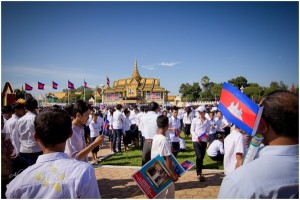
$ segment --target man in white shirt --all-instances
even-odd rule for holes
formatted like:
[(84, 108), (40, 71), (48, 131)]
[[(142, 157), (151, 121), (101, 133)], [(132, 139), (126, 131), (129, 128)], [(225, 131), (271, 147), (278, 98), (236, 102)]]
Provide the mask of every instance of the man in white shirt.
[(18, 154), (19, 153), (17, 153), (20, 147), (19, 144), (20, 144), (19, 140), (19, 136), (16, 134), (12, 134), (17, 132), (13, 130), (17, 129), (16, 128), (17, 123), (19, 119), (20, 118), (24, 116), (25, 114), (24, 104), (20, 103), (17, 103), (13, 105), (13, 114), (11, 118), (6, 122), (2, 131), (3, 132), (6, 134), (6, 140), (9, 139), (14, 147), (14, 151), (12, 156), (11, 154), (12, 164), (12, 172), (15, 173), (19, 171), (20, 161)]
[(117, 104), (116, 106), (116, 110), (113, 114), (113, 120), (112, 124), (114, 133), (113, 138), (113, 150), (116, 154), (116, 148), (118, 148), (118, 152), (121, 152), (121, 145), (122, 131), (123, 122), (125, 119), (125, 118), (122, 112), (121, 113), (122, 106), (121, 104)]
[(242, 131), (241, 129), (235, 126), (235, 128), (232, 128), (231, 133), (225, 138), (224, 145), (225, 152), (224, 159), (224, 171), (225, 175), (229, 175), (230, 174), (237, 168), (241, 166), (243, 161), (243, 157), (245, 154), (246, 145), (245, 140), (243, 136)]
[(226, 119), (225, 120), (221, 111), (218, 111), (217, 113), (217, 117), (215, 119), (216, 128), (216, 132), (217, 134), (221, 134), (225, 136), (225, 128), (230, 126), (229, 125), (229, 124)]
[(36, 114), (35, 115), (38, 104), (37, 102), (34, 98), (30, 98), (26, 100), (25, 105), (26, 114), (18, 120), (15, 130), (13, 132), (13, 138), (19, 138), (19, 142), (17, 140), (15, 146), (20, 148), (16, 150), (16, 154), (19, 155), (20, 160), (21, 164), (20, 165), (20, 169), (25, 169), (29, 166), (34, 164), (37, 160), (38, 156), (42, 154), (42, 150), (34, 138), (35, 131), (34, 126), (34, 121)]
[(169, 135), (172, 148), (172, 152), (175, 157), (177, 157), (177, 155), (180, 149), (179, 139), (181, 130), (181, 126), (180, 119), (176, 116), (178, 116), (178, 109), (175, 105), (172, 109), (172, 117), (169, 118), (169, 124), (168, 135)]
[(205, 177), (202, 174), (203, 160), (205, 155), (207, 144), (207, 137), (210, 130), (210, 125), (209, 121), (205, 118), (205, 107), (203, 106), (199, 106), (196, 110), (198, 114), (198, 116), (197, 117), (193, 119), (191, 126), (192, 140), (196, 156), (196, 168), (197, 178), (201, 181), (205, 181)]
[(34, 121), (35, 129), (35, 134), (34, 136), (44, 153), (38, 157), (36, 164), (29, 167), (16, 177), (7, 187), (6, 197), (17, 199), (23, 198), (28, 199), (57, 199), (80, 198), (86, 199), (91, 198), (95, 199), (100, 197), (99, 190), (93, 167), (86, 163), (70, 159), (64, 152), (67, 138), (72, 136), (71, 119), (66, 111), (57, 109), (53, 110), (50, 110), (39, 113)]
[(129, 118), (131, 126), (130, 127), (131, 134), (131, 138), (137, 148), (139, 144), (139, 130), (138, 126), (139, 120), (138, 118), (139, 112), (138, 108), (135, 106), (137, 105), (133, 106), (133, 110), (130, 112), (130, 116)]
[(145, 122), (143, 126), (143, 132), (145, 139), (142, 155), (142, 165), (146, 164), (151, 158), (151, 154), (152, 142), (154, 137), (157, 133), (158, 127), (157, 128), (157, 123), (156, 121), (158, 116), (159, 106), (156, 102), (150, 102), (149, 105), (149, 110), (145, 116), (143, 120)]
[(287, 91), (276, 91), (263, 98), (259, 105), (264, 107), (261, 118), (259, 123), (257, 132), (263, 134), (264, 138), (263, 142), (264, 146), (260, 147), (255, 159), (249, 163), (243, 165), (237, 169), (231, 174), (224, 178), (219, 193), (218, 198), (234, 199), (267, 198), (265, 199), (278, 198), (287, 199), (294, 198), (299, 199), (299, 96), (294, 93)]

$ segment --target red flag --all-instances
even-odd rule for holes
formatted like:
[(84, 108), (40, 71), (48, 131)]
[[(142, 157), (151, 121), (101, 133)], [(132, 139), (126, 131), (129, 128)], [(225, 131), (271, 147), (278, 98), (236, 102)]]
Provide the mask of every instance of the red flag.
[(26, 83), (25, 84), (25, 89), (26, 91), (30, 91), (34, 88)]
[(38, 82), (38, 89), (40, 90), (44, 90), (44, 85), (46, 85), (40, 82)]
[(58, 85), (56, 82), (52, 81), (52, 85), (53, 89), (57, 89)]
[(74, 89), (74, 84), (69, 81), (68, 82), (68, 88), (70, 89)]
[(84, 88), (87, 88), (87, 83), (84, 79)]
[(107, 85), (109, 86), (110, 85), (110, 81), (108, 77), (106, 77), (107, 81)]

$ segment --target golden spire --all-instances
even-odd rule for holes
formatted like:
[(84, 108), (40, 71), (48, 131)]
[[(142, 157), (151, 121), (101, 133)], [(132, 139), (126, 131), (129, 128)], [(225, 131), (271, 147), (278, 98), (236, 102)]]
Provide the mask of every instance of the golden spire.
[(131, 77), (133, 79), (134, 78), (139, 82), (140, 81), (142, 77), (140, 75), (138, 71), (137, 60), (136, 58), (135, 62), (134, 69), (133, 73)]

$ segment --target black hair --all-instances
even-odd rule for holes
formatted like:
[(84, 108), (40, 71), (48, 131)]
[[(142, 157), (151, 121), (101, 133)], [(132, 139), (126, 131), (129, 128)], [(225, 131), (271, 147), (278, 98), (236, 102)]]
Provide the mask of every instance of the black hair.
[(69, 115), (66, 111), (59, 109), (54, 109), (50, 110), (44, 111), (36, 115), (34, 122), (35, 130), (38, 137), (41, 141), (41, 142), (45, 147), (54, 146), (58, 144), (60, 144), (64, 142), (71, 136), (72, 132), (72, 124), (71, 119)]
[(75, 104), (74, 105), (72, 115), (75, 119), (76, 118), (76, 114), (79, 113), (82, 115), (84, 115), (82, 114), (89, 110), (89, 106), (85, 101), (81, 100), (77, 100)]
[(144, 112), (144, 108), (146, 107), (142, 106), (140, 108), (141, 113), (142, 112)]
[(261, 104), (264, 108), (262, 113), (262, 117), (273, 129), (277, 135), (287, 136), (288, 137), (299, 138), (299, 96), (291, 92), (281, 90), (273, 92), (268, 95), (262, 100)]
[(121, 104), (117, 104), (116, 107), (117, 110), (121, 110), (122, 106)]
[(152, 111), (156, 111), (159, 107), (159, 106), (156, 102), (152, 101), (153, 102), (150, 102), (148, 106), (149, 106), (149, 110)]
[(18, 103), (18, 102), (14, 104), (13, 103), (12, 107), (14, 111), (17, 110), (24, 109), (25, 107), (26, 106), (22, 103)]
[(68, 104), (64, 106), (63, 110), (65, 110), (70, 116), (71, 118), (73, 114), (73, 112), (74, 104)]
[(125, 115), (131, 112), (127, 109), (125, 109), (124, 112)]
[(185, 108), (187, 115), (188, 117), (191, 112), (192, 111), (190, 106), (189, 106)]
[(168, 126), (169, 122), (168, 117), (164, 115), (161, 115), (157, 117), (157, 124), (158, 128), (164, 128)]
[(7, 105), (9, 106), (3, 106), (2, 109), (2, 113), (12, 113), (13, 111), (13, 109), (11, 105)]
[(148, 106), (144, 106), (144, 112), (148, 112), (149, 110), (149, 106), (147, 105)]
[(38, 103), (36, 99), (32, 98), (28, 98), (25, 102), (25, 109), (30, 110), (28, 111), (33, 111), (38, 107)]
[(178, 111), (178, 107), (174, 106), (173, 108), (172, 106), (172, 113), (174, 110)]

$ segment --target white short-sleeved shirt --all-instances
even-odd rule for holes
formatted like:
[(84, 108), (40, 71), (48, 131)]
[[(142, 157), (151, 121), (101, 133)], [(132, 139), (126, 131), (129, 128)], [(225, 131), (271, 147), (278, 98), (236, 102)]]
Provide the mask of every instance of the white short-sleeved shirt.
[(160, 134), (156, 134), (158, 135), (155, 135), (152, 143), (151, 154), (151, 159), (152, 159), (158, 155), (163, 156), (167, 156), (171, 155), (171, 151), (169, 143), (164, 135)]
[(113, 114), (113, 121), (112, 123), (114, 131), (116, 129), (122, 129), (123, 120), (125, 119), (124, 115), (123, 114), (120, 110), (116, 110)]
[(32, 199), (68, 199), (81, 198), (85, 199), (90, 198), (96, 199), (101, 198), (93, 167), (87, 163), (70, 159), (65, 153), (59, 152), (55, 153), (44, 154), (38, 157), (36, 164), (29, 167), (13, 179), (7, 187), (6, 197), (8, 198), (21, 199), (19, 198)]
[(236, 153), (242, 153), (244, 156), (246, 145), (245, 140), (242, 134), (236, 130), (232, 130), (230, 134), (225, 138), (224, 145), (224, 152), (225, 150), (224, 159), (224, 171), (225, 175), (229, 175), (230, 174), (235, 170), (235, 166), (237, 162), (236, 157)]
[(14, 148), (14, 152), (16, 155), (19, 151), (20, 145), (19, 136), (13, 133), (16, 128), (17, 123), (19, 119), (19, 117), (17, 115), (13, 114), (11, 118), (5, 122), (2, 132), (5, 133), (6, 137), (5, 140), (10, 139)]
[[(176, 118), (176, 120), (173, 116), (169, 118), (169, 128), (174, 128), (180, 130), (181, 125), (180, 120), (179, 118)], [(166, 131), (168, 132), (171, 142), (179, 142), (179, 136), (176, 136), (175, 131), (171, 130)]]
[(153, 111), (150, 111), (146, 113), (146, 114), (143, 118), (143, 134), (146, 140), (147, 139), (153, 139), (154, 137), (157, 133), (158, 128), (157, 125), (157, 119), (158, 115), (157, 113)]
[(183, 117), (183, 123), (186, 124), (191, 124), (193, 119), (193, 115), (191, 111), (188, 115), (187, 113), (188, 112), (186, 112)]
[(223, 119), (219, 119), (218, 117), (215, 118), (216, 126), (216, 131), (220, 132), (224, 132), (224, 128), (223, 130), (222, 127), (226, 126), (230, 125), (229, 124), (226, 119), (222, 118)]
[(219, 153), (224, 154), (224, 144), (219, 140), (214, 140), (210, 145), (208, 149), (207, 148), (207, 152), (208, 156), (212, 157), (217, 156), (218, 152), (221, 152)]
[(97, 137), (101, 134), (99, 133), (101, 129), (101, 125), (97, 119), (97, 121), (95, 124), (94, 120), (92, 120), (89, 125), (90, 131), (90, 137), (93, 138)]
[(122, 131), (125, 135), (125, 131), (129, 131), (130, 130), (131, 122), (129, 118), (125, 117), (124, 121), (123, 122), (123, 126)]
[(35, 116), (37, 116), (33, 113), (29, 111), (24, 115), (24, 116), (19, 119), (17, 123), (16, 128), (17, 133), (15, 133), (19, 136), (20, 146), (20, 152), (23, 153), (32, 153), (41, 152), (42, 150), (41, 148), (34, 138), (35, 130), (34, 124)]
[[(216, 124), (214, 120), (210, 120), (209, 118), (210, 126), (211, 127), (210, 130), (209, 134), (215, 134), (216, 132)], [(213, 129), (213, 127), (214, 127), (214, 128)]]
[[(73, 133), (71, 137), (67, 139), (66, 144), (65, 153), (71, 158), (78, 159), (78, 153), (83, 150), (86, 146), (84, 135), (84, 130), (83, 126), (79, 126), (81, 127), (72, 124), (72, 129)], [(81, 160), (87, 162), (88, 160), (87, 156)]]

